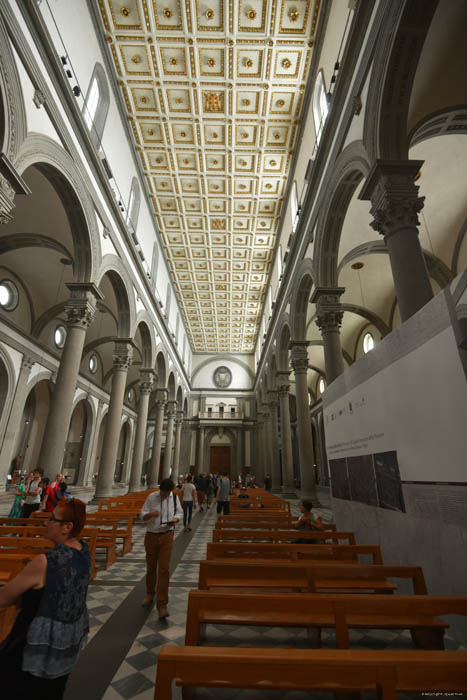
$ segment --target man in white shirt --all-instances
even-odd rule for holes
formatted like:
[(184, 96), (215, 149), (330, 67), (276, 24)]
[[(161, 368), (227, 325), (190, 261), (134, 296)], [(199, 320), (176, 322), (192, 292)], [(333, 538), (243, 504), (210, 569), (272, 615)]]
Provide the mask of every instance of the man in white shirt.
[(146, 596), (142, 603), (143, 607), (149, 607), (153, 603), (156, 592), (156, 580), (157, 582), (157, 591), (156, 602), (160, 620), (168, 617), (169, 613), (167, 609), (171, 551), (173, 544), (175, 524), (179, 521), (183, 512), (177, 495), (173, 493), (174, 485), (171, 479), (162, 479), (160, 486), (160, 491), (151, 493), (145, 501), (140, 514), (147, 526), (145, 538), (146, 564), (147, 568), (146, 577)]

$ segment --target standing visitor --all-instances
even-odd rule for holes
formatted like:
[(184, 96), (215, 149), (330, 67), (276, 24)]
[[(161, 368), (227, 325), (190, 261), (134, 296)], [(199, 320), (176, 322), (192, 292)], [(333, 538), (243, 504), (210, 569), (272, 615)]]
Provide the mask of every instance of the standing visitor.
[(265, 477), (264, 478), (264, 486), (265, 490), (270, 491), (271, 491), (271, 482), (272, 482), (271, 478), (270, 473), (266, 473)]
[(22, 509), (22, 513), (21, 517), (28, 519), (32, 512), (40, 509), (41, 503), (41, 491), (40, 482), (43, 475), (43, 469), (37, 468), (32, 472), (32, 477), (26, 489), (26, 498)]
[(20, 477), (19, 483), (17, 484), (15, 492), (15, 497), (13, 505), (8, 516), (10, 518), (20, 518), (22, 513), (22, 509), (25, 496), (26, 489), (24, 481), (24, 477)]
[(157, 597), (156, 602), (160, 620), (170, 616), (167, 607), (169, 582), (170, 560), (173, 543), (175, 523), (179, 522), (182, 511), (178, 497), (173, 495), (174, 484), (171, 479), (166, 478), (160, 482), (160, 491), (151, 493), (145, 501), (140, 514), (147, 526), (147, 530), (144, 541), (146, 554), (146, 596), (142, 602), (143, 607), (151, 606), (156, 595), (156, 582), (157, 584)]
[(196, 505), (196, 489), (192, 482), (192, 475), (190, 474), (186, 477), (186, 481), (182, 488), (183, 514), (184, 531), (191, 531), (191, 523), (193, 510), (193, 506)]
[(230, 494), (231, 486), (230, 481), (228, 477), (227, 472), (224, 472), (221, 478), (217, 480), (217, 492), (216, 496), (217, 508), (217, 512), (219, 515), (222, 511), (224, 515), (230, 515)]

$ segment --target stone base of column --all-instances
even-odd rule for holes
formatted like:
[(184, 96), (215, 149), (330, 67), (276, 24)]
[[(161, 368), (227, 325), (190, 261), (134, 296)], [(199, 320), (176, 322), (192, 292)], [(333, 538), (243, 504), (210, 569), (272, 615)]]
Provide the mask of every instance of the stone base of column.
[(297, 499), (297, 493), (295, 489), (291, 487), (283, 486), (282, 489), (281, 494), (282, 498), (289, 499)]

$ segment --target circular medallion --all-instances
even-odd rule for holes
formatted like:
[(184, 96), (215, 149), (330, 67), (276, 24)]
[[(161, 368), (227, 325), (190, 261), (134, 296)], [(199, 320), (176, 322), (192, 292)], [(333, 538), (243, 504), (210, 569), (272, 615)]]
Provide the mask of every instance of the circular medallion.
[(232, 380), (232, 374), (228, 367), (223, 366), (219, 366), (215, 371), (213, 375), (213, 380), (216, 387), (221, 388), (227, 388), (231, 384)]

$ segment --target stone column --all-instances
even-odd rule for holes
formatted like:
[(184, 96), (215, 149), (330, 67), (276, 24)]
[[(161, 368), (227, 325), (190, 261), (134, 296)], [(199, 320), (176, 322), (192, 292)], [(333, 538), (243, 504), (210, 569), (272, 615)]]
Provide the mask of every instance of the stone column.
[(204, 463), (204, 439), (205, 435), (203, 426), (199, 425), (198, 428), (198, 442), (197, 447), (196, 470), (196, 474), (200, 474), (203, 473)]
[(159, 482), (160, 458), (162, 443), (162, 439), (164, 418), (165, 408), (167, 400), (167, 389), (158, 389), (156, 392), (156, 400), (155, 405), (156, 409), (155, 424), (150, 471), (148, 478), (148, 484), (149, 488), (156, 488)]
[(139, 384), (140, 396), (139, 400), (137, 422), (129, 486), (129, 492), (133, 492), (141, 490), (141, 475), (144, 456), (144, 450), (146, 438), (148, 408), (150, 395), (153, 388), (154, 372), (151, 368), (140, 369), (140, 379)]
[(111, 497), (112, 492), (121, 425), (121, 419), (125, 389), (128, 369), (132, 361), (133, 340), (127, 339), (115, 339), (115, 346), (113, 358), (113, 368), (111, 392), (99, 469), (96, 486), (95, 499)]
[[(272, 434), (271, 415), (269, 411), (269, 406), (267, 403), (263, 403), (262, 407), (263, 425), (263, 447), (264, 461), (263, 463), (264, 467), (263, 478), (266, 473), (270, 473), (272, 478), (273, 466), (272, 443)], [(272, 480), (271, 482), (271, 489), (272, 487)]]
[(293, 468), (292, 435), (291, 431), (290, 416), (289, 399), (290, 383), (288, 377), (289, 371), (277, 373), (277, 384), (280, 406), (281, 434), (281, 444), (283, 476), (283, 487), (282, 485), (283, 496), (287, 498), (292, 498), (296, 497)]
[(265, 427), (265, 418), (262, 411), (257, 411), (256, 418), (257, 416), (256, 431), (256, 453), (257, 457), (254, 472), (258, 485), (262, 484), (266, 472), (265, 465), (266, 460), (265, 449), (265, 441), (264, 437)]
[(72, 292), (65, 308), (67, 316), (67, 333), (58, 371), (38, 461), (38, 465), (44, 469), (44, 475), (52, 479), (61, 469), (63, 461), (65, 444), (67, 437), (72, 410), (72, 406), (86, 333), (94, 317), (96, 309), (96, 301), (104, 297), (94, 284), (86, 283), (69, 283), (65, 286)]
[(181, 434), (183, 422), (183, 411), (177, 411), (175, 419), (175, 430), (174, 453), (173, 468), (172, 475), (172, 479), (176, 485), (180, 468), (181, 439)]
[(308, 360), (308, 341), (291, 341), (290, 346), (292, 357), (292, 365), (295, 377), (297, 418), (301, 490), (301, 497), (312, 499), (314, 504), (318, 502), (314, 481), (313, 468), (314, 459), (311, 424), (309, 412), (309, 398), (307, 382)]
[(414, 180), (424, 161), (393, 161), (377, 160), (370, 171), (359, 199), (371, 200), (372, 206), (370, 211), (374, 218), (371, 227), (384, 236), (390, 259), (396, 294), (402, 321), (406, 320), (424, 306), (433, 296), (424, 256), (419, 239), (417, 226), (419, 225), (418, 214), (423, 207), (424, 197), (418, 197), (419, 187), (415, 185)]
[(323, 341), (326, 378), (328, 385), (338, 376), (344, 372), (344, 366), (340, 336), (340, 327), (342, 323), (343, 312), (339, 299), (346, 289), (341, 287), (337, 288), (317, 287), (312, 295), (311, 302), (316, 304), (316, 324), (321, 332)]
[(28, 381), (30, 373), (35, 361), (31, 356), (24, 355), (22, 360), (19, 374), (15, 389), (15, 393), (5, 431), (4, 438), (0, 454), (0, 484), (4, 485), (7, 481), (7, 477), (12, 461), (17, 456), (13, 454), (15, 446), (18, 432), (21, 429), (21, 421), (27, 396), (26, 394)]
[(271, 463), (272, 491), (277, 492), (281, 492), (281, 479), (279, 457), (278, 423), (278, 396), (277, 391), (273, 390), (268, 391), (269, 400), (268, 405), (270, 413), (270, 443)]
[(166, 436), (162, 474), (162, 478), (169, 478), (172, 461), (172, 455), (174, 432), (174, 422), (177, 405), (176, 401), (167, 401), (167, 413)]

